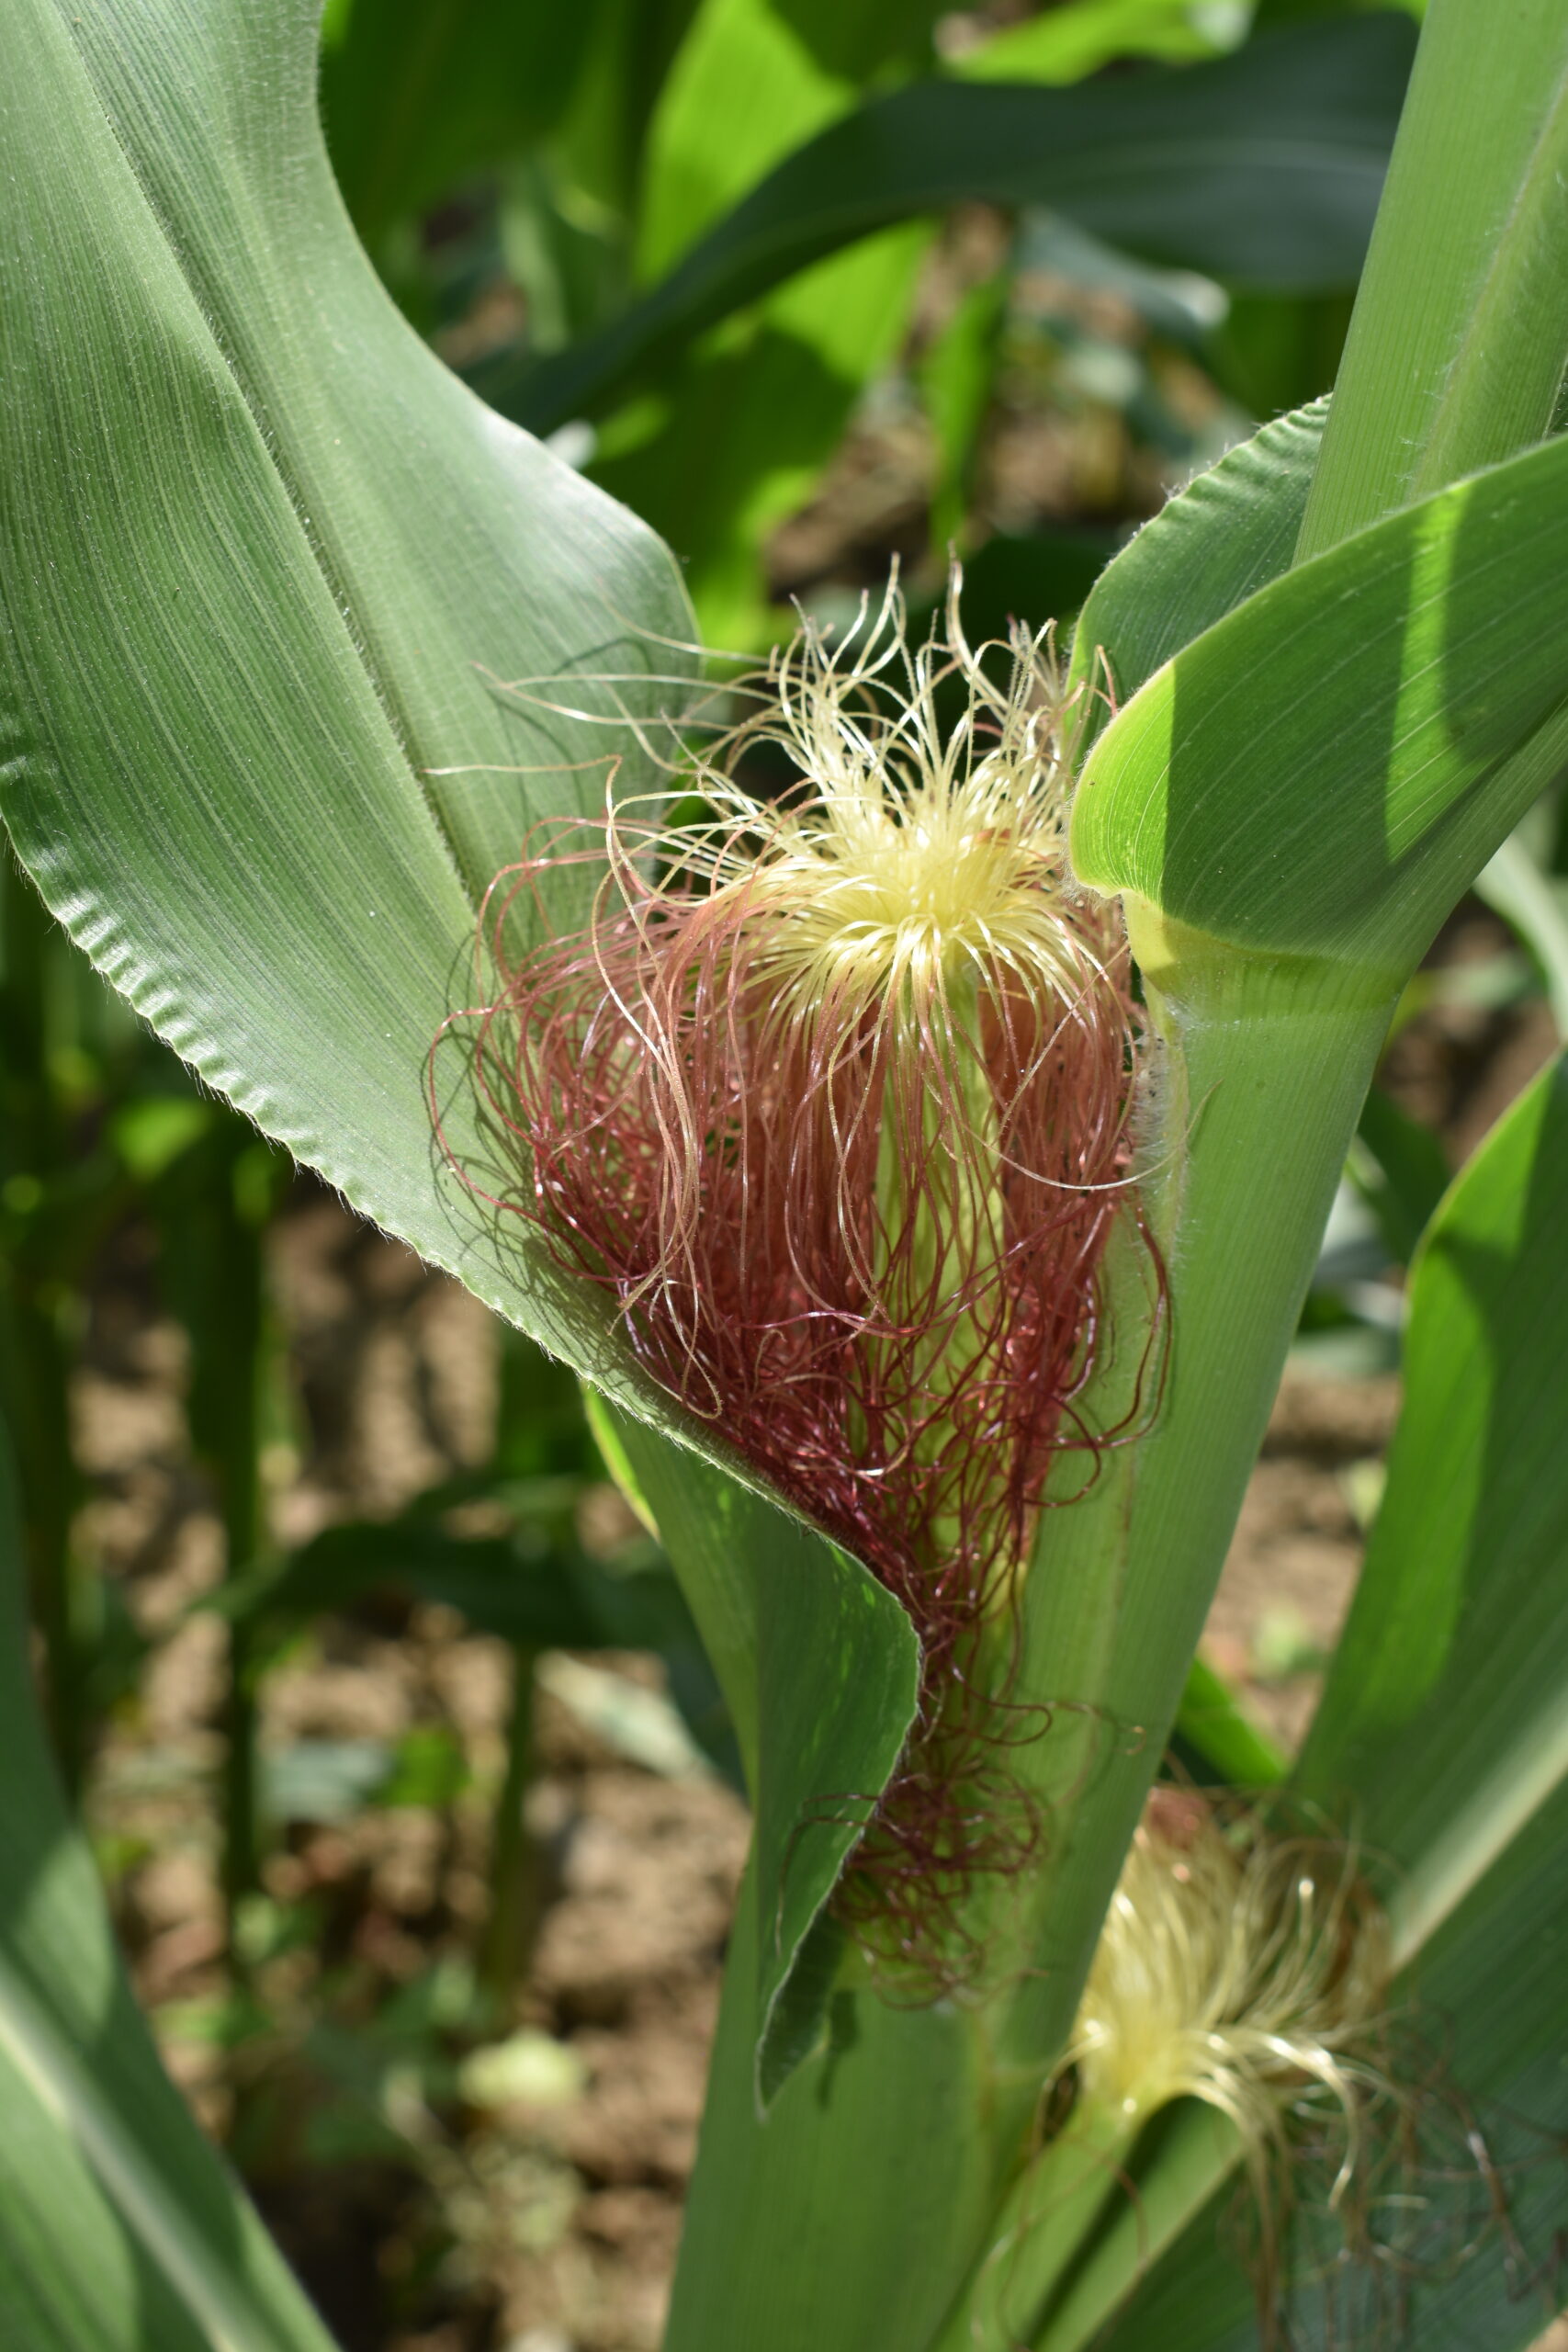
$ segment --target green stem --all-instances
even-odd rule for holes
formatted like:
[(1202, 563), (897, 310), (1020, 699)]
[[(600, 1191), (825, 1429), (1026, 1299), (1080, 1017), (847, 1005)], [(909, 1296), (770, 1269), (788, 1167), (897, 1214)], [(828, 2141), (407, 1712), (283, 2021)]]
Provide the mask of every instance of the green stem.
[(534, 1693), (536, 1650), (522, 1645), (514, 1652), (513, 1702), (508, 1726), (506, 1767), (493, 1817), (491, 1870), (491, 1905), (477, 1964), (477, 1987), (484, 2003), (499, 2020), (505, 2016), (531, 1939), (536, 1886), (536, 1857), (525, 1819), (525, 1802), (534, 1769)]
[(1316, 555), (1389, 510), (1529, 446), (1549, 433), (1568, 356), (1568, 221), (1562, 193), (1568, 168), (1568, 13), (1557, 0), (1431, 0), (1295, 559)]
[[(210, 1476), (225, 1537), (225, 1577), (231, 1583), (254, 1574), (265, 1563), (269, 1542), (261, 1460), (276, 1341), (268, 1308), (265, 1230), (286, 1170), (245, 1123), (224, 1113), (154, 1181), (148, 1199), (160, 1228), (162, 1278), (169, 1303), (187, 1331), (191, 1351), (187, 1410), (193, 1449)], [(239, 1907), (259, 1884), (263, 1849), (257, 1765), (257, 1685), (260, 1663), (249, 1621), (237, 1620), (230, 1625), (223, 1715), (224, 1757), (219, 1791), (221, 1829), (220, 1880), (227, 1911), (231, 1963), (239, 1967)]]
[(1231, 1787), (1258, 1792), (1279, 1784), (1289, 1775), (1290, 1758), (1259, 1726), (1254, 1724), (1223, 1678), (1200, 1653), (1190, 1667), (1176, 1725), (1177, 1735)]

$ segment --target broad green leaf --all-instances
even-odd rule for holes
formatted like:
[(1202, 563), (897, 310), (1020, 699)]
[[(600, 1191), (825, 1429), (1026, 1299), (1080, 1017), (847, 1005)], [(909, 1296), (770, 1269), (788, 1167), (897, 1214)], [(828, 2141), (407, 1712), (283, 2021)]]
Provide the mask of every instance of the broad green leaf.
[[(665, 667), (639, 632), (689, 633), (671, 563), (643, 527), (474, 401), (403, 327), (353, 242), (314, 128), (311, 9), (292, 0), (125, 0), (73, 18), (49, 0), (25, 0), (9, 18), (8, 79), (0, 114), (12, 229), (0, 260), (6, 499), (0, 720), (6, 819), (47, 900), (100, 967), (206, 1079), (372, 1216), (599, 1378), (675, 1418), (630, 1372), (603, 1306), (536, 1261), (447, 1173), (433, 1143), (422, 1075), (433, 1038), (464, 995), (477, 898), (540, 815), (603, 802), (604, 731), (546, 713), (532, 721), (497, 699), (485, 674)], [(457, 1057), (444, 1089), (450, 1145), (489, 1191), (502, 1191)]]
[[(22, 19), (21, 92), (4, 125), (32, 209), (29, 259), (9, 274), (14, 558), (7, 569), (9, 820), (44, 888), (75, 933), (197, 1069), (355, 1200), (642, 1410), (676, 1425), (679, 1408), (636, 1379), (595, 1296), (496, 1233), (442, 1168), (423, 1096), (425, 1056), (459, 989), (477, 895), (544, 808), (590, 806), (604, 787), (602, 745), (583, 725), (518, 726), (477, 673), (649, 662), (636, 627), (681, 625), (672, 576), (642, 528), (476, 406), (401, 328), (351, 242), (314, 141), (303, 16), (126, 1), (117, 44), (95, 17), (96, 86), (51, 6)], [(815, 1787), (778, 1789), (770, 1865), (788, 1899), (764, 2014), (842, 1860), (850, 1832), (791, 1839), (803, 1799), (879, 1788), (908, 1723), (889, 1699), (870, 1705), (863, 1740)], [(895, 1606), (770, 1506), (753, 1502), (838, 1636), (846, 1608), (869, 1623), (855, 1666), (874, 1690), (908, 1678), (913, 1636)], [(490, 1169), (461, 1064), (442, 1094), (447, 1137), (494, 1191), (517, 1179)], [(756, 1702), (808, 1712), (818, 1688), (768, 1663), (795, 1636), (762, 1624)], [(596, 763), (542, 777), (430, 776), (428, 769), (529, 757)], [(332, 325), (288, 337), (276, 312), (307, 286)], [(273, 175), (282, 101), (313, 172)], [(51, 168), (65, 127), (80, 160), (68, 176)], [(62, 306), (73, 322), (66, 345), (50, 329)]]
[(930, 26), (940, 8), (931, 0), (703, 0), (665, 84), (649, 133), (637, 233), (641, 274), (656, 277), (792, 150), (852, 107), (867, 82), (928, 61)]
[(371, 246), (390, 224), (511, 157), (555, 127), (571, 97), (591, 45), (599, 36), (600, 0), (581, 0), (569, 9), (515, 6), (512, 0), (446, 0), (438, 9), (412, 0), (340, 0), (328, 17), (323, 42), (321, 104), (336, 177), (355, 224)]
[(1393, 974), (1413, 964), (1448, 908), (1568, 756), (1568, 666), (1561, 630), (1568, 616), (1568, 443), (1554, 442), (1401, 511), (1261, 589), (1159, 669), (1099, 740), (1075, 803), (1072, 842), (1077, 872), (1095, 887), (1134, 893), (1170, 923), (1264, 954), (1327, 956)]
[(1301, 1767), (1302, 1785), (1321, 1803), (1352, 1791), (1371, 1837), (1393, 1853), (1404, 1874), (1397, 1897), (1403, 1934), (1417, 1947), (1568, 1769), (1568, 1461), (1562, 1441), (1568, 1412), (1568, 1065), (1558, 1059), (1519, 1100), (1450, 1192), (1416, 1258), (1404, 1351), (1404, 1402), (1358, 1594)]
[(7, 1828), (0, 1867), (0, 2332), (22, 2352), (331, 2352), (330, 2342), (241, 2190), (200, 2133), (161, 2065), (125, 1976), (90, 1851), (69, 1818), (46, 1748), (28, 1669), (10, 1462), (0, 1455), (0, 1782), (6, 1793)]
[(743, 2104), (742, 2129), (749, 2131), (752, 2097), (767, 2104), (796, 2065), (815, 2050), (838, 1956), (837, 1939), (820, 1917), (866, 1818), (867, 1807), (891, 1774), (912, 1723), (920, 1665), (917, 1636), (900, 1607), (867, 1571), (814, 1531), (714, 1468), (680, 1457), (656, 1432), (621, 1417), (616, 1432), (678, 1574), (732, 1714), (756, 1814), (750, 1884), (757, 1910), (750, 1984), (726, 1996), (753, 2050), (754, 2090)]
[(633, 370), (649, 367), (729, 312), (840, 247), (897, 222), (964, 200), (1052, 205), (1094, 233), (1153, 258), (1266, 287), (1307, 289), (1351, 283), (1362, 265), (1414, 41), (1407, 19), (1390, 16), (1280, 35), (1209, 63), (1145, 70), (1067, 91), (1005, 85), (922, 84), (873, 101), (786, 159), (635, 307), (586, 343), (528, 374), (494, 382), (492, 398), (541, 430), (603, 405)]
[(1268, 424), (1197, 477), (1131, 540), (1105, 569), (1086, 603), (1074, 637), (1072, 678), (1092, 688), (1101, 656), (1116, 699), (1125, 704), (1171, 656), (1290, 567), (1320, 447), (1328, 404), (1325, 400)]

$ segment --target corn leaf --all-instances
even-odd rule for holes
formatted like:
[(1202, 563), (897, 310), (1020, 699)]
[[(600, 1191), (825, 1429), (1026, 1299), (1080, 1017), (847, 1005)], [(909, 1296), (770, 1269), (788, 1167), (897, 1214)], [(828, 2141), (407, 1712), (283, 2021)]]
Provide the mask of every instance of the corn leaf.
[(1307, 28), (1251, 43), (1233, 56), (1185, 68), (1153, 68), (1068, 91), (1004, 84), (922, 84), (874, 100), (786, 158), (631, 310), (583, 344), (530, 372), (486, 381), (496, 402), (542, 430), (602, 405), (627, 378), (805, 266), (888, 225), (965, 200), (1051, 205), (1096, 234), (1156, 259), (1275, 288), (1352, 284), (1364, 256), (1415, 42), (1408, 19), (1382, 14), (1351, 25)]
[(1562, 235), (1562, 185), (1568, 170), (1568, 20), (1558, 0), (1514, 0), (1500, 40), (1498, 16), (1485, 0), (1455, 0), (1428, 17), (1337, 379), (1336, 403), (1297, 555), (1316, 554), (1379, 514), (1523, 448), (1550, 430), (1568, 358), (1568, 246)]
[[(641, 527), (478, 407), (400, 327), (351, 242), (315, 142), (304, 13), (126, 4), (119, 31), (84, 61), (51, 6), (23, 22), (23, 91), (4, 121), (32, 209), (27, 257), (12, 265), (13, 560), (7, 567), (7, 818), (49, 899), (123, 989), (206, 1076), (352, 1199), (642, 1411), (703, 1442), (667, 1396), (637, 1381), (600, 1303), (493, 1228), (441, 1167), (422, 1091), (427, 1049), (457, 990), (477, 896), (538, 813), (604, 793), (602, 745), (590, 728), (556, 718), (521, 726), (487, 689), (475, 660), (512, 674), (607, 659), (634, 672), (649, 659), (632, 624), (682, 626), (669, 564)], [(758, 2010), (807, 2031), (784, 1996), (795, 1959), (852, 1841), (847, 1828), (795, 1836), (800, 1807), (879, 1789), (908, 1729), (912, 1634), (871, 1578), (781, 1513), (693, 1467), (694, 1504), (660, 1499), (677, 1568), (701, 1593), (704, 1531), (750, 1508), (784, 1564), (740, 1668), (773, 1717), (760, 1864), (782, 1906)], [(819, 1659), (829, 1653), (871, 1697), (847, 1749), (778, 1737), (781, 1724), (825, 1725)], [(442, 1095), (447, 1138), (496, 1193), (518, 1178), (494, 1163), (460, 1065)], [(556, 763), (546, 777), (430, 776), (428, 769), (533, 754)], [(270, 175), (282, 100), (313, 173)], [(306, 286), (332, 328), (285, 336), (277, 312)], [(80, 149), (69, 177), (52, 168), (63, 122)], [(68, 347), (51, 334), (55, 316), (73, 318)]]
[(756, 2113), (754, 2033), (749, 1988), (756, 1976), (760, 1904), (754, 1879), (744, 1889), (729, 1967), (664, 2352), (765, 2352), (876, 2346), (884, 2352), (927, 2344), (937, 2302), (979, 2237), (998, 2193), (999, 2152), (987, 2132), (988, 2056), (981, 2020), (962, 2002), (912, 2008), (887, 2005), (863, 1986), (842, 1982), (829, 2002), (826, 2049), (787, 2080), (763, 2121)]
[(1372, 1838), (1400, 1861), (1400, 1932), (1415, 1950), (1424, 1943), (1568, 1770), (1568, 1475), (1561, 1437), (1568, 1413), (1568, 1064), (1558, 1058), (1513, 1107), (1447, 1195), (1416, 1260), (1404, 1355), (1404, 1401), (1359, 1588), (1298, 1775), (1314, 1800), (1333, 1804), (1351, 1789)]
[(940, 12), (940, 0), (704, 0), (671, 67), (649, 128), (637, 231), (639, 275), (656, 278), (792, 151), (852, 107), (867, 83), (913, 70), (929, 58), (931, 23)]
[(1100, 738), (1077, 797), (1072, 832), (1077, 870), (1094, 886), (1134, 893), (1172, 923), (1264, 954), (1323, 956), (1391, 974), (1413, 965), (1443, 914), (1568, 756), (1562, 623), (1568, 619), (1568, 443), (1551, 442), (1386, 518), (1256, 593), (1159, 669)]
[[(6, 822), (49, 903), (98, 966), (206, 1079), (373, 1216), (580, 1365), (673, 1422), (676, 1411), (637, 1384), (602, 1306), (523, 1249), (446, 1171), (433, 1143), (422, 1074), (435, 1033), (472, 984), (464, 972), (478, 897), (540, 816), (603, 803), (604, 731), (505, 705), (485, 674), (666, 667), (640, 632), (690, 629), (671, 561), (645, 528), (473, 401), (398, 320), (354, 242), (327, 171), (313, 115), (313, 9), (294, 0), (128, 0), (73, 17), (47, 0), (13, 10), (0, 126), (10, 198), (0, 304), (6, 380), (0, 759)], [(516, 1184), (482, 1133), (457, 1054), (442, 1086), (450, 1147), (489, 1192)]]
[(331, 2352), (331, 2344), (243, 2193), (204, 2139), (163, 2069), (123, 1971), (90, 1849), (71, 1822), (48, 1753), (28, 1671), (12, 1466), (0, 1434), (0, 1783), (7, 1792), (7, 1831), (0, 1859), (0, 2338), (21, 2352)]

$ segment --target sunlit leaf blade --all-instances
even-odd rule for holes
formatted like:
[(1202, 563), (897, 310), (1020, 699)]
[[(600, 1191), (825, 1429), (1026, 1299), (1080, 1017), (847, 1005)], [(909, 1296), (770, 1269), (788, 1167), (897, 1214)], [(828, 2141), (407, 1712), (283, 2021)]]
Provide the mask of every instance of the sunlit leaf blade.
[(1568, 756), (1562, 706), (1568, 695), (1568, 442), (1551, 442), (1391, 516), (1260, 590), (1160, 669), (1100, 738), (1079, 789), (1072, 822), (1075, 864), (1088, 882), (1137, 894), (1174, 922), (1255, 951), (1328, 956), (1394, 975), (1413, 963), (1455, 898)]
[(867, 84), (907, 76), (929, 57), (929, 37), (941, 0), (849, 0), (829, 10), (807, 2), (780, 7), (769, 0), (705, 0), (671, 64), (649, 129), (637, 228), (638, 271), (645, 279), (660, 276), (708, 229), (793, 151), (853, 106)]
[(4, 2342), (23, 2352), (331, 2352), (330, 2342), (237, 2185), (206, 2143), (162, 2068), (121, 1967), (92, 1856), (68, 1817), (48, 1754), (28, 1676), (10, 1461), (0, 1439), (0, 1784), (6, 1790), (7, 1826), (0, 1864), (0, 2313)]
[[(46, 898), (81, 944), (201, 1074), (373, 1216), (604, 1381), (631, 1378), (602, 1306), (528, 1257), (441, 1167), (422, 1091), (429, 1045), (465, 989), (476, 898), (540, 814), (603, 800), (607, 741), (590, 725), (503, 707), (483, 674), (667, 667), (642, 632), (689, 628), (672, 567), (644, 528), (471, 400), (396, 318), (354, 242), (327, 174), (313, 118), (311, 10), (277, 0), (125, 0), (74, 18), (45, 0), (12, 11), (1, 118), (8, 198), (0, 313), (7, 396), (0, 421), (6, 483), (0, 733), (6, 820)], [(517, 1181), (480, 1136), (457, 1057), (443, 1087), (452, 1149), (493, 1191)]]
[(1562, 233), (1562, 186), (1568, 168), (1568, 20), (1558, 0), (1514, 0), (1506, 18), (1463, 0), (1428, 12), (1378, 222), (1336, 381), (1337, 400), (1298, 553), (1314, 555), (1391, 508), (1526, 448), (1551, 429), (1568, 356), (1568, 249)]
[(1381, 14), (1350, 26), (1310, 27), (1248, 45), (1234, 56), (1185, 68), (1155, 68), (1067, 91), (998, 84), (923, 84), (873, 101), (787, 159), (636, 307), (574, 351), (491, 388), (500, 404), (542, 429), (602, 404), (626, 377), (826, 254), (894, 222), (966, 200), (1054, 206), (1096, 234), (1156, 259), (1278, 288), (1352, 284), (1364, 256), (1415, 42), (1408, 20)]
[[(691, 634), (678, 577), (667, 552), (638, 522), (475, 402), (396, 315), (347, 230), (314, 121), (311, 10), (280, 0), (249, 10), (230, 0), (120, 0), (73, 26), (106, 113), (161, 217), (178, 223), (177, 261), (228, 359), (231, 377), (262, 427), (276, 472), (471, 889), (482, 889), (515, 851), (530, 815), (602, 806), (607, 755), (631, 747), (554, 713), (499, 702), (491, 681), (529, 672), (669, 669), (672, 655), (646, 633)], [(555, 696), (611, 708), (605, 692)], [(647, 688), (629, 696), (633, 709), (664, 705)], [(469, 773), (484, 762), (532, 773)]]
[(1444, 1202), (1416, 1259), (1404, 1352), (1405, 1397), (1359, 1591), (1300, 1770), (1303, 1787), (1325, 1803), (1352, 1791), (1370, 1836), (1394, 1854), (1404, 1874), (1399, 1898), (1404, 1936), (1416, 1948), (1568, 1770), (1568, 1066), (1559, 1059), (1536, 1081), (1479, 1151)]

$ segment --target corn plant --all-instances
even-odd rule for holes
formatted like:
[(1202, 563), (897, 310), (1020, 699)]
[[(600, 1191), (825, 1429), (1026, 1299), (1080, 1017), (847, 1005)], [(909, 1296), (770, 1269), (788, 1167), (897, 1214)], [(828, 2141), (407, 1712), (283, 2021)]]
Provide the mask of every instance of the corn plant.
[[(1561, 1065), (1522, 1098), (1436, 1209), (1412, 1275), (1405, 1405), (1361, 1587), (1289, 1799), (1278, 1813), (1153, 1783), (1377, 1056), (1402, 989), (1446, 913), (1568, 762), (1568, 442), (1552, 436), (1568, 350), (1568, 30), (1553, 0), (1431, 0), (1334, 399), (1278, 419), (1201, 476), (1104, 570), (1059, 656), (1033, 615), (1000, 679), (953, 612), (880, 707), (898, 635), (806, 642), (704, 737), (688, 602), (654, 532), (457, 385), (397, 316), (351, 236), (315, 124), (313, 8), (210, 0), (13, 8), (4, 175), (6, 819), (18, 854), (69, 933), (212, 1089), (592, 1383), (607, 1443), (658, 1525), (729, 1704), (755, 1815), (668, 2339), (671, 2351), (1164, 2343), (1337, 2342), (1410, 2323), (1421, 2346), (1526, 2346), (1552, 2306), (1549, 2250), (1561, 2209), (1564, 1538)], [(119, 1971), (89, 1862), (48, 1776), (16, 1627), (5, 1638), (0, 2268), (12, 2341), (31, 2347), (319, 2347), (324, 2334), (159, 2069)], [(1236, 113), (1284, 54), (1303, 121), (1337, 103), (1280, 41), (1045, 117), (1013, 87), (897, 90), (867, 106), (881, 150), (826, 130), (759, 184), (655, 288), (509, 400), (551, 424), (833, 248), (967, 192), (1071, 194), (1068, 175), (1030, 144), (1076, 122), (1089, 226), (1161, 250), (1137, 156), (1162, 120), (1244, 153)], [(750, 797), (736, 753), (782, 739), (807, 789), (781, 810)], [(1372, 17), (1353, 37), (1402, 77), (1409, 26)], [(1235, 2176), (1254, 2185), (1254, 2261), (1226, 2246)], [(1257, 215), (1224, 226), (1237, 275)]]

